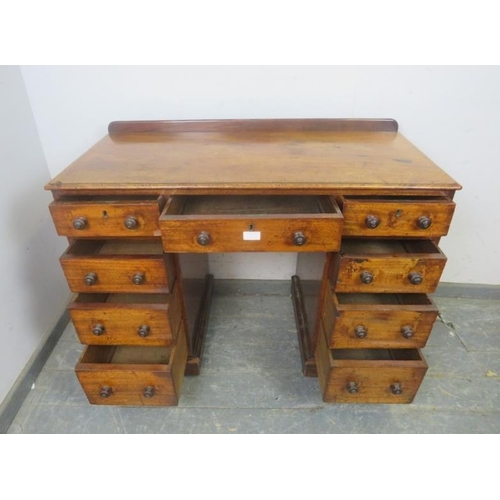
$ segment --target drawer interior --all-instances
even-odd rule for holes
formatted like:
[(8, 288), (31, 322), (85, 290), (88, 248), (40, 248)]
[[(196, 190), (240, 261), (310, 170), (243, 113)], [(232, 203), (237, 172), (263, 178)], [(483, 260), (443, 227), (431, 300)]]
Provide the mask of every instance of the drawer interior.
[(87, 303), (116, 304), (164, 304), (168, 303), (170, 295), (168, 294), (79, 294), (73, 302), (81, 304)]
[(152, 254), (161, 255), (163, 252), (162, 244), (160, 240), (134, 241), (110, 240), (105, 240), (99, 251), (99, 255), (129, 255)]
[(173, 349), (173, 347), (135, 346), (99, 346), (89, 345), (79, 362), (83, 364), (114, 364), (119, 365), (136, 364), (140, 365), (149, 364), (169, 365)]
[(358, 360), (365, 361), (363, 360), (384, 361), (421, 361), (422, 357), (417, 349), (337, 349), (331, 350), (331, 352), (333, 359), (342, 360)]
[(242, 196), (189, 196), (179, 197), (178, 202), (171, 205), (171, 209), (166, 211), (165, 215), (201, 216), (209, 215), (218, 216), (233, 215), (249, 215), (254, 216), (308, 214), (326, 214), (337, 213), (332, 200), (329, 196), (289, 196), (285, 195), (263, 196)]
[(417, 254), (440, 253), (435, 244), (429, 240), (400, 240), (368, 239), (370, 240), (360, 239), (348, 238), (342, 240), (340, 253), (343, 254), (370, 255), (377, 254)]
[(77, 256), (100, 255), (163, 255), (163, 249), (161, 240), (152, 240), (77, 240), (68, 249), (67, 254)]
[(432, 301), (424, 294), (397, 294), (385, 293), (381, 294), (363, 293), (335, 293), (339, 305), (433, 305)]

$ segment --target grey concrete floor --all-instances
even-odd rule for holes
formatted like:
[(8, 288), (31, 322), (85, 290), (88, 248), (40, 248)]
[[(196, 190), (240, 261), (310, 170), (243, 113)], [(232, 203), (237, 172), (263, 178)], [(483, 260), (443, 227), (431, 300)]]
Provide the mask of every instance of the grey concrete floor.
[(441, 312), (441, 320), (436, 323), (424, 352), (429, 365), (429, 370), (413, 403), (409, 405), (359, 405), (327, 404), (322, 402), (317, 379), (301, 376), (298, 345), (288, 282), (217, 282), (204, 354), (204, 363), (200, 377), (185, 377), (179, 407), (147, 408), (92, 406), (87, 401), (73, 370), (82, 349), (71, 324), (66, 329), (11, 426), (8, 433), (499, 433), (500, 427), (500, 300), (434, 298)]

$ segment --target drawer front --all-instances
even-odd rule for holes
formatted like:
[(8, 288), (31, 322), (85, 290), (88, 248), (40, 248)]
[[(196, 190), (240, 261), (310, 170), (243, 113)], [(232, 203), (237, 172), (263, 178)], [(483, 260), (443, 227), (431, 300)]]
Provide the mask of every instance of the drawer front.
[[(130, 296), (132, 300), (125, 302), (126, 296), (116, 295), (117, 302), (106, 302), (108, 295), (90, 294), (82, 294), (68, 306), (70, 315), (80, 340), (83, 344), (94, 345), (134, 345), (171, 346), (175, 344), (177, 332), (181, 319), (181, 300), (178, 285), (175, 285), (173, 293), (169, 295), (146, 294)], [(141, 300), (141, 298), (151, 298), (155, 301)]]
[[(75, 371), (85, 393), (90, 403), (100, 405), (160, 406), (170, 406), (178, 404), (187, 358), (187, 348), (184, 330), (179, 332), (177, 346), (173, 347), (168, 365), (155, 363), (147, 364), (142, 360), (140, 364), (131, 362), (120, 364), (109, 363), (109, 352), (116, 348), (107, 346), (88, 346), (77, 364)], [(143, 349), (140, 347), (128, 347), (128, 349)]]
[(447, 234), (455, 208), (455, 203), (447, 198), (438, 198), (424, 199), (412, 198), (380, 199), (373, 197), (340, 197), (344, 219), (344, 227), (343, 234), (347, 236), (398, 237), (437, 238)]
[[(69, 286), (73, 292), (82, 293), (167, 293), (171, 292), (175, 276), (175, 267), (172, 255), (138, 253), (127, 255), (111, 253), (102, 255), (99, 252), (103, 242), (78, 240), (70, 246), (60, 259), (61, 264)], [(148, 244), (144, 241), (144, 252), (148, 251)]]
[[(371, 303), (362, 302), (342, 304), (339, 298), (342, 294), (337, 295), (327, 291), (323, 313), (323, 318), (329, 349), (370, 348), (424, 348), (438, 314), (438, 310), (434, 303), (427, 296), (410, 294), (396, 296), (398, 304), (384, 303), (384, 300), (375, 300)], [(366, 294), (354, 294), (354, 297), (362, 297)], [(387, 294), (381, 294), (383, 299)]]
[(82, 200), (67, 198), (53, 202), (49, 207), (57, 232), (61, 236), (80, 238), (95, 237), (147, 237), (160, 236), (158, 219), (164, 204), (164, 197), (151, 197), (111, 200)]
[(164, 257), (123, 258), (117, 259), (95, 258), (83, 258), (68, 260), (61, 259), (62, 267), (71, 291), (79, 293), (92, 293), (96, 292), (107, 293), (121, 292), (126, 293), (168, 293), (173, 283), (173, 278), (167, 270), (169, 266), (168, 262), (171, 257)]
[(411, 403), (419, 388), (427, 370), (427, 366), (402, 366), (403, 361), (398, 365), (394, 363), (383, 366), (375, 362), (371, 365), (367, 364), (362, 365), (352, 362), (332, 367), (330, 372), (324, 396), (324, 402), (351, 403), (378, 403), (391, 404)]
[[(396, 257), (359, 259), (349, 257), (341, 258), (336, 288), (337, 292), (384, 293), (388, 292), (405, 293), (434, 293), (445, 266), (445, 259), (422, 258)], [(364, 281), (366, 276), (371, 277), (369, 282)]]
[(152, 366), (138, 369), (108, 370), (97, 367), (93, 370), (82, 370), (77, 368), (77, 376), (84, 391), (90, 403), (97, 405), (165, 406), (178, 405), (178, 398), (169, 374)]
[(363, 240), (358, 240), (354, 248), (346, 252), (342, 251), (334, 257), (335, 264), (333, 268), (332, 282), (336, 282), (336, 292), (363, 293), (434, 293), (446, 263), (446, 258), (436, 245), (430, 241), (418, 241), (413, 244), (406, 242), (385, 242), (389, 245), (399, 243), (407, 250), (390, 253), (374, 253), (362, 251)]
[[(358, 359), (335, 359), (332, 355), (335, 351), (329, 351), (325, 335), (320, 335), (317, 342), (316, 355), (320, 385), (324, 402), (349, 403), (408, 403), (412, 402), (427, 370), (427, 365), (419, 350), (400, 350), (415, 359), (400, 360)], [(380, 350), (352, 350), (358, 358), (361, 351), (369, 356), (376, 357), (373, 353)], [(339, 352), (347, 352), (346, 349)]]
[[(309, 203), (299, 200), (296, 204), (303, 204), (305, 208), (295, 206), (292, 197), (281, 197), (288, 199), (288, 203), (276, 201), (276, 207), (255, 208), (256, 213), (249, 214), (252, 210), (252, 201), (245, 197), (231, 197), (223, 203), (224, 209), (217, 205), (217, 201), (191, 201), (185, 197), (174, 197), (169, 200), (160, 219), (160, 224), (165, 252), (194, 252), (199, 253), (222, 252), (249, 252), (258, 251), (281, 252), (300, 252), (335, 251), (339, 249), (342, 230), (342, 214), (332, 197), (307, 197)], [(265, 199), (254, 203), (271, 203), (275, 197), (259, 197)], [(320, 206), (318, 213), (307, 213), (308, 203), (313, 210)], [(280, 210), (287, 213), (274, 213)]]

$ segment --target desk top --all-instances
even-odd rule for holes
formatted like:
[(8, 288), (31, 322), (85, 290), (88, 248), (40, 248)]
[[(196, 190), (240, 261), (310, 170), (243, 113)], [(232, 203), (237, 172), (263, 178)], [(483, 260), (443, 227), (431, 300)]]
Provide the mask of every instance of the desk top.
[(237, 120), (138, 122), (112, 122), (109, 127), (110, 133), (46, 185), (46, 189), (54, 191), (135, 190), (162, 190), (183, 194), (252, 193), (256, 194), (305, 192), (321, 194), (334, 191), (351, 192), (432, 191), (461, 189), (460, 185), (450, 177), (399, 133), (395, 120)]

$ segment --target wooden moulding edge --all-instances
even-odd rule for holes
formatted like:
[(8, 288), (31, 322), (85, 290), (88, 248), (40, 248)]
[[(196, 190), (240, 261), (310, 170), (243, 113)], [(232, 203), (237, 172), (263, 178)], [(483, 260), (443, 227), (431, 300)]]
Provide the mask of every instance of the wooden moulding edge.
[(398, 124), (396, 120), (388, 118), (374, 119), (325, 118), (321, 119), (234, 119), (212, 120), (190, 120), (126, 121), (114, 121), (109, 124), (108, 131), (111, 138), (118, 138), (132, 134), (170, 134), (190, 132), (227, 132), (283, 132), (287, 131), (312, 132), (324, 131), (345, 132), (398, 132)]

